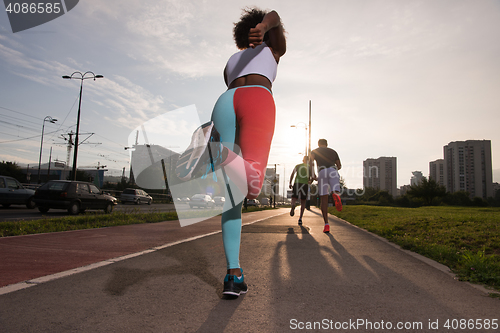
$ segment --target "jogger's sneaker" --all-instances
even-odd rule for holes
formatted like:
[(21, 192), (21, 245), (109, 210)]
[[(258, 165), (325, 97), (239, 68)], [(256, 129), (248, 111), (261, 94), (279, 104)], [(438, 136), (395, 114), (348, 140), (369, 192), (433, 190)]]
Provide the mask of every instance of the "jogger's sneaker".
[(241, 294), (245, 294), (248, 290), (247, 284), (244, 281), (243, 270), (242, 273), (241, 277), (238, 277), (234, 275), (226, 274), (224, 281), (224, 285), (223, 294), (226, 295), (238, 296)]
[(295, 210), (295, 205), (292, 205), (290, 212), (290, 216), (292, 216), (293, 218)]
[(323, 232), (325, 233), (329, 233), (330, 232), (330, 228), (329, 224), (325, 224)]
[(220, 142), (220, 136), (212, 121), (210, 121), (197, 128), (193, 134), (191, 142), (187, 149), (179, 158), (175, 171), (178, 178), (184, 181), (190, 180), (197, 172), (201, 168), (205, 165), (207, 169), (205, 172), (204, 177), (210, 170), (215, 173), (215, 169), (222, 160), (222, 146)]
[(337, 211), (342, 211), (342, 205), (341, 198), (336, 193), (332, 193), (332, 195)]
[(300, 218), (298, 221), (298, 225), (301, 226), (302, 226), (302, 221)]

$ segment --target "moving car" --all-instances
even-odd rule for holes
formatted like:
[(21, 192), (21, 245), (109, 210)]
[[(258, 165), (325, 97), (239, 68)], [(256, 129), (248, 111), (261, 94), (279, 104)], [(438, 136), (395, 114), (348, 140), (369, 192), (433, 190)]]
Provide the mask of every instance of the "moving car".
[(260, 204), (260, 202), (256, 199), (249, 199), (247, 202), (247, 206), (259, 206)]
[(40, 212), (45, 213), (52, 209), (67, 209), (69, 214), (74, 215), (85, 212), (87, 210), (103, 210), (107, 213), (111, 213), (117, 202), (116, 198), (102, 192), (98, 187), (91, 183), (79, 181), (74, 181), (54, 180), (46, 183), (36, 190), (33, 200), (37, 205)]
[(143, 190), (139, 189), (128, 188), (123, 191), (120, 197), (120, 201), (124, 204), (128, 202), (130, 202), (136, 204), (146, 203), (150, 206), (153, 201), (153, 198), (147, 193)]
[(33, 197), (36, 191), (29, 189), (25, 188), (15, 179), (11, 177), (5, 176), (0, 176), (0, 203), (3, 207), (7, 208), (11, 205), (26, 205), (27, 208), (32, 209), (35, 207), (35, 203), (33, 201)]
[(221, 196), (217, 196), (213, 198), (214, 202), (216, 206), (223, 206), (225, 202), (225, 198)]
[(190, 208), (196, 207), (205, 208), (210, 208), (214, 206), (215, 204), (214, 200), (208, 195), (204, 194), (194, 194), (196, 195), (192, 196), (189, 202)]

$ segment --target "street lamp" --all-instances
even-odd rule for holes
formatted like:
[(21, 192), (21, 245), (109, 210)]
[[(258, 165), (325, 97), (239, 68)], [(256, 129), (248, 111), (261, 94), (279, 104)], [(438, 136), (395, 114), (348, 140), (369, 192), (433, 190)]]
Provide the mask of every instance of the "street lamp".
[(37, 181), (39, 185), (41, 182), (40, 176), (41, 170), (41, 165), (42, 153), (43, 145), (44, 127), (46, 121), (47, 121), (51, 123), (54, 123), (58, 120), (50, 116), (46, 116), (43, 121), (42, 130), (41, 140), (40, 151), (39, 159), (38, 172)]
[[(74, 154), (73, 163), (72, 174), (73, 180), (76, 180), (77, 159), (79, 140), (79, 132), (80, 118), (81, 106), (82, 94), (83, 82), (85, 79), (89, 79), (93, 78), (95, 82), (96, 78), (103, 78), (103, 75), (97, 75), (90, 71), (88, 71), (82, 74), (82, 73), (78, 71), (68, 76), (62, 76), (63, 79), (77, 79), (81, 80), (79, 100), (79, 105), (77, 119), (77, 125), (76, 130)], [(76, 74), (77, 76), (73, 76)], [(85, 75), (89, 74), (89, 76)]]
[(311, 151), (311, 127), (312, 129), (311, 120), (311, 99), (309, 102), (309, 140), (308, 155), (310, 155)]
[(301, 122), (300, 122), (295, 125), (291, 125), (290, 127), (297, 128), (300, 126), (298, 125), (303, 125), (305, 130), (305, 155), (303, 156), (307, 156), (308, 154), (308, 127), (305, 123)]

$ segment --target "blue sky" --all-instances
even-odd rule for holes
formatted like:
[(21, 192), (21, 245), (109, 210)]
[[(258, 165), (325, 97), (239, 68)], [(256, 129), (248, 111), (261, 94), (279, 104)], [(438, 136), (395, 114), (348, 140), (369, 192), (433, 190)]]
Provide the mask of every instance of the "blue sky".
[(236, 51), (231, 34), (233, 22), (237, 21), (243, 7), (253, 5), (266, 9), (275, 9), (281, 16), (287, 32), (288, 51), (281, 61), (273, 90), (277, 108), (277, 122), (269, 162), (278, 164), (278, 172), (288, 178), (292, 168), (301, 161), (305, 145), (304, 123), (308, 122), (309, 101), (312, 101), (312, 140), (314, 149), (319, 138), (326, 138), (340, 156), (344, 167), (341, 173), (350, 188), (362, 187), (362, 160), (384, 156), (396, 156), (398, 165), (398, 186), (409, 184), (412, 171), (421, 171), (428, 176), (429, 162), (443, 157), (443, 146), (452, 141), (488, 139), (492, 141), (494, 181), (500, 182), (500, 31), (500, 1), (462, 1), (458, 0), (422, 1), (407, 0), (361, 1), (254, 1), (250, 3), (237, 0), (202, 1), (192, 0), (175, 1), (85, 0), (63, 16), (40, 26), (13, 34), (5, 11), (0, 12), (0, 160), (38, 164), (43, 117), (50, 116), (59, 119), (56, 124), (46, 123), (43, 161), (48, 162), (50, 146), (53, 159), (66, 160), (66, 147), (61, 135), (75, 129), (78, 104), (79, 81), (60, 78), (76, 71), (92, 71), (105, 77), (96, 81), (86, 80), (83, 88), (81, 132), (94, 134), (79, 150), (78, 166), (106, 165), (111, 174), (120, 175), (123, 167), (129, 168), (128, 153), (124, 150), (131, 132), (143, 123), (167, 112), (195, 104), (202, 121), (208, 121), (215, 101), (225, 89), (222, 72), (228, 57)]

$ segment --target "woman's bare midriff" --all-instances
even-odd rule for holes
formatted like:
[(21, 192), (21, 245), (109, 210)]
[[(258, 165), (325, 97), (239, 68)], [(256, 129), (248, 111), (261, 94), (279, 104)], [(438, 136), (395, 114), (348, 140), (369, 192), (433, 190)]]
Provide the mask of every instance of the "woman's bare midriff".
[(260, 85), (265, 87), (271, 90), (272, 86), (271, 82), (265, 77), (261, 75), (257, 74), (250, 74), (236, 79), (229, 85), (228, 89), (231, 89), (243, 86), (256, 85)]

